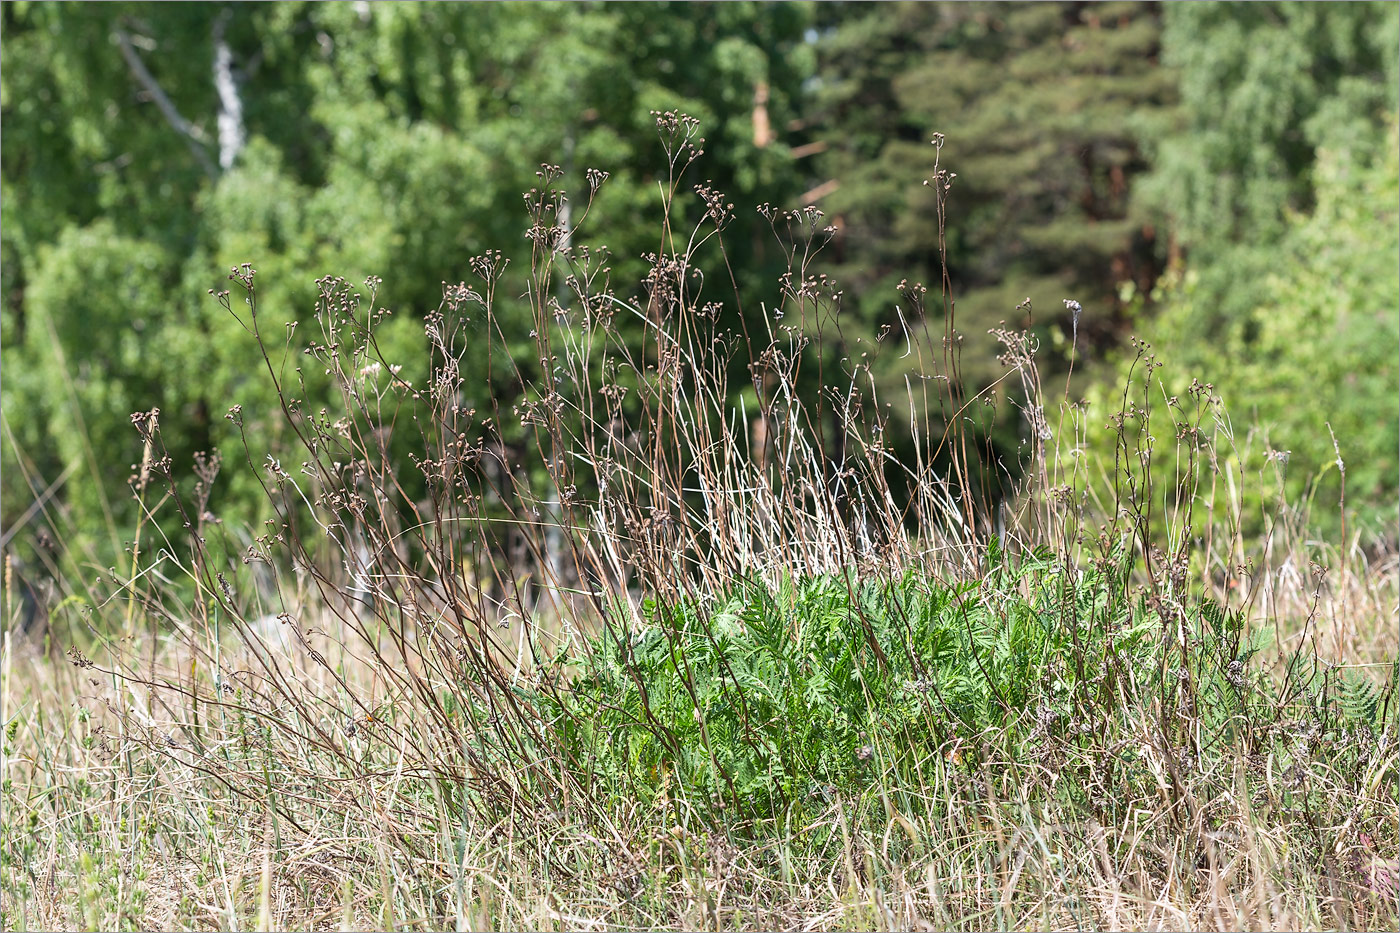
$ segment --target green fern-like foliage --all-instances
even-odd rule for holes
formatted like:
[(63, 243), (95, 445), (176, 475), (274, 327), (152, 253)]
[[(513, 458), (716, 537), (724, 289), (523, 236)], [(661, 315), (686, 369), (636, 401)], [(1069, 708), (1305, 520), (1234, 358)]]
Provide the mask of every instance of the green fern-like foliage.
[(1382, 691), (1375, 681), (1363, 675), (1352, 672), (1343, 672), (1337, 680), (1338, 705), (1345, 719), (1352, 725), (1375, 727), (1380, 725), (1379, 718)]
[(1030, 554), (1014, 568), (998, 550), (990, 551), (987, 575), (979, 582), (948, 583), (915, 573), (895, 580), (857, 582), (841, 575), (794, 581), (773, 589), (746, 583), (712, 603), (648, 604), (642, 631), (600, 636), (576, 666), (572, 688), (546, 704), (596, 791), (630, 797), (669, 791), (756, 817), (819, 797), (832, 787), (859, 793), (887, 771), (906, 775), (944, 760), (952, 748), (977, 749), (989, 733), (1042, 742), (1073, 724), (1098, 730), (1118, 705), (1112, 696), (1121, 670), (1148, 667), (1155, 640), (1152, 621), (1135, 621), (1123, 596), (1121, 570), (1066, 571), (1047, 552)]
[(1142, 727), (1183, 756), (1271, 753), (1289, 766), (1310, 767), (1309, 750), (1320, 742), (1339, 743), (1361, 768), (1365, 740), (1393, 727), (1397, 669), (1383, 685), (1301, 654), (1280, 680), (1256, 662), (1272, 632), (1251, 624), (1244, 613), (1205, 598), (1165, 614), (1147, 588), (1130, 586), (1128, 561), (1121, 554), (1089, 569), (1066, 566), (1045, 550), (1012, 558), (992, 547), (978, 580), (947, 582), (919, 572), (883, 581), (840, 575), (788, 581), (774, 588), (743, 580), (717, 600), (646, 603), (640, 628), (617, 624), (573, 658), (564, 689), (534, 698), (583, 782), (598, 797), (644, 803), (665, 797), (741, 821), (808, 818), (839, 794), (876, 799), (884, 788), (920, 786), (949, 769), (978, 772), (1045, 753), (1056, 758), (1065, 778), (1056, 792), (1089, 801), (1106, 767), (1114, 778), (1156, 787), (1154, 777), (1135, 762)]

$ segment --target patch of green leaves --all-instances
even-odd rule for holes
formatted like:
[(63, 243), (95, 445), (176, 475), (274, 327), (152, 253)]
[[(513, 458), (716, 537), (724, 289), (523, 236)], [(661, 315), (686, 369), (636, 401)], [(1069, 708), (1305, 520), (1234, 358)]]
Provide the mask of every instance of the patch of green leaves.
[(648, 603), (640, 630), (601, 634), (575, 666), (573, 687), (547, 704), (571, 755), (585, 767), (595, 791), (620, 797), (654, 798), (664, 791), (756, 818), (820, 796), (824, 787), (861, 793), (884, 771), (911, 772), (963, 744), (995, 732), (1018, 740), (1046, 736), (1053, 725), (1102, 719), (1114, 708), (1114, 671), (1125, 666), (1147, 670), (1155, 642), (1151, 625), (1133, 623), (1116, 571), (1067, 571), (1043, 552), (1030, 555), (1014, 567), (994, 550), (988, 557), (993, 569), (981, 582), (950, 584), (918, 573), (879, 582), (832, 576), (790, 582), (773, 590), (749, 582), (711, 602)]

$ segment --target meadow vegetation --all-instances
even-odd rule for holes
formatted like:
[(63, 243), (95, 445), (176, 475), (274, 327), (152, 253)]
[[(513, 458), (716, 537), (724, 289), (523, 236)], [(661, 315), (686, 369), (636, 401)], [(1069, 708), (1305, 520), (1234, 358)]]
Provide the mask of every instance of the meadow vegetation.
[[(228, 409), (239, 458), (197, 457), (187, 477), (169, 454), (158, 409), (131, 416), (143, 453), (129, 484), (141, 519), (120, 563), (75, 581), (41, 630), (21, 643), (16, 587), (5, 587), (3, 900), (5, 928), (699, 929), (1394, 928), (1397, 920), (1397, 562), (1393, 538), (1318, 540), (1271, 474), (1246, 460), (1222, 400), (1202, 374), (1179, 389), (1143, 343), (1113, 405), (1078, 399), (1041, 376), (1039, 338), (1022, 327), (998, 327), (1002, 392), (965, 393), (952, 294), (902, 281), (894, 297), (907, 330), (839, 341), (842, 292), (821, 266), (833, 230), (819, 210), (757, 209), (788, 265), (763, 305), (763, 332), (724, 324), (732, 204), (703, 179), (698, 121), (671, 111), (652, 114), (666, 163), (657, 247), (636, 288), (621, 285), (588, 224), (609, 177), (590, 170), (585, 191), (564, 192), (559, 166), (543, 165), (526, 199), (529, 263), (514, 268), (491, 250), (472, 259), (473, 281), (447, 284), (418, 341), (396, 329), (377, 280), (319, 279), (315, 321), (296, 329), (261, 303), (257, 270), (240, 264), (210, 299), (258, 351), (275, 410)], [(262, 492), (266, 523), (243, 529), (211, 510), (211, 488), (229, 470)], [(980, 407), (1009, 404), (1021, 438), (1014, 466), (981, 460)], [(932, 209), (940, 232), (958, 187), (937, 139), (930, 150)], [(527, 357), (499, 318), (500, 304), (523, 294), (531, 313)], [(884, 356), (906, 354), (915, 375), (891, 398), (875, 377)], [(913, 460), (891, 454), (891, 425), (912, 436)], [(306, 404), (315, 380), (330, 386), (331, 404)], [(479, 397), (482, 370), (511, 392)]]
[(1399, 7), (1393, 4), (1112, 3), (675, 4), (0, 4), (3, 222), (0, 232), (0, 723), (0, 929), (1396, 929), (1400, 883), (1397, 802), (1400, 431)]

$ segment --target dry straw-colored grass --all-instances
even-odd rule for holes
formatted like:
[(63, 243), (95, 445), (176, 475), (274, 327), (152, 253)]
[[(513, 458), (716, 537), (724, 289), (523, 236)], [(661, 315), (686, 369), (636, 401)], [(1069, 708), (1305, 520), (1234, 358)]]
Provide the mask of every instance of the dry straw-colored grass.
[[(260, 751), (259, 704), (249, 703), (250, 724), (210, 728), (202, 758), (179, 738), (191, 725), (167, 698), (105, 670), (41, 656), (35, 644), (7, 642), (4, 660), (4, 717), (15, 726), (6, 741), (4, 912), (6, 929), (441, 929), (606, 929), (639, 927), (677, 929), (1389, 929), (1397, 906), (1382, 893), (1384, 861), (1395, 856), (1395, 749), (1378, 748), (1371, 804), (1389, 805), (1372, 848), (1347, 824), (1310, 827), (1259, 790), (1283, 786), (1283, 774), (1245, 774), (1251, 763), (1237, 759), (1239, 795), (1193, 798), (1190, 775), (1178, 801), (1170, 800), (1170, 766), (1152, 749), (1150, 716), (1139, 724), (1162, 797), (1135, 801), (1123, 823), (1107, 826), (1043, 799), (1054, 773), (1035, 761), (987, 761), (979, 773), (944, 768), (922, 788), (901, 788), (900, 802), (834, 797), (813, 822), (755, 841), (726, 837), (662, 803), (585, 820), (562, 810), (492, 824), (472, 815), (453, 823), (414, 771), (421, 765), (394, 731), (413, 729), (413, 711), (402, 710), (393, 728), (339, 736), (344, 754), (366, 764), (360, 775), (344, 774), (333, 756), (274, 735), (271, 747)], [(1350, 663), (1379, 664), (1395, 657), (1396, 561), (1388, 558), (1333, 582), (1319, 616), (1330, 620), (1318, 643), (1365, 646)], [(299, 647), (281, 657), (309, 696), (336, 686)], [(372, 695), (383, 679), (374, 666), (346, 656), (333, 666), (353, 689)], [(155, 666), (188, 683), (189, 658), (173, 638), (154, 646)], [(1374, 826), (1362, 800), (1334, 800), (1332, 812)], [(1331, 793), (1326, 750), (1319, 749), (1311, 779), (1324, 799)], [(259, 785), (276, 787), (283, 815), (246, 793)], [(1182, 806), (1209, 813), (1210, 830), (1195, 828)], [(935, 820), (930, 797), (957, 803)], [(221, 759), (221, 744), (239, 748), (236, 763)], [(1278, 596), (1311, 604), (1284, 585)]]

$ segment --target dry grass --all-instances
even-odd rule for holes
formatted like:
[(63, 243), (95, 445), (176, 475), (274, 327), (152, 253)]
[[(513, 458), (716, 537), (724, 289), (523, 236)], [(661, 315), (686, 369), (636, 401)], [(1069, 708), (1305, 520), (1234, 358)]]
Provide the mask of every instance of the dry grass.
[[(195, 728), (172, 690), (152, 691), (103, 669), (45, 659), (29, 644), (7, 644), (4, 661), (5, 771), (5, 926), (9, 929), (441, 929), (580, 929), (634, 927), (677, 929), (1384, 929), (1394, 924), (1396, 904), (1379, 895), (1372, 862), (1395, 858), (1395, 746), (1378, 746), (1356, 799), (1328, 768), (1329, 749), (1317, 748), (1308, 775), (1318, 811), (1333, 818), (1317, 826), (1282, 805), (1291, 777), (1270, 764), (1224, 757), (1210, 767), (1236, 767), (1239, 793), (1212, 797), (1196, 791), (1221, 783), (1186, 774), (1174, 790), (1172, 767), (1154, 747), (1150, 715), (1137, 724), (1159, 795), (1123, 803), (1121, 822), (1105, 824), (1045, 795), (1057, 776), (1044, 762), (986, 760), (979, 771), (932, 766), (927, 785), (832, 796), (808, 823), (744, 838), (742, 827), (727, 836), (669, 800), (601, 814), (584, 799), (500, 821), (449, 815), (413, 751), (429, 740), (395, 735), (414, 728), (414, 711), (334, 740), (357, 770), (262, 725), (277, 712), (252, 699), (229, 705), (204, 724), (202, 756), (183, 737)], [(1319, 643), (1365, 645), (1350, 664), (1384, 664), (1395, 657), (1396, 564), (1393, 558), (1335, 581), (1319, 614), (1330, 622)], [(281, 656), (297, 688), (324, 697), (338, 685), (304, 648)], [(332, 665), (353, 691), (372, 697), (384, 681), (376, 665), (333, 656)], [(155, 647), (155, 663), (173, 683), (191, 684), (187, 652), (170, 638)], [(1282, 586), (1279, 594), (1309, 605), (1308, 594)]]

